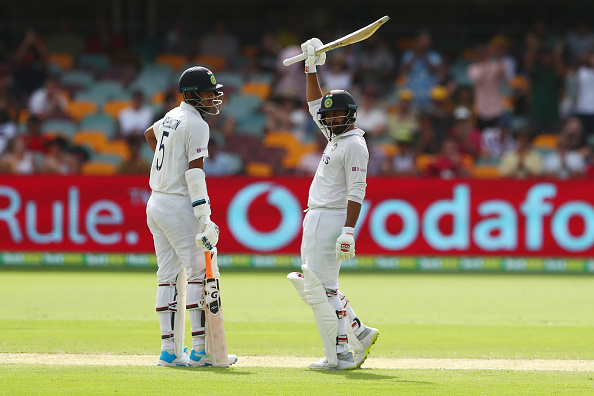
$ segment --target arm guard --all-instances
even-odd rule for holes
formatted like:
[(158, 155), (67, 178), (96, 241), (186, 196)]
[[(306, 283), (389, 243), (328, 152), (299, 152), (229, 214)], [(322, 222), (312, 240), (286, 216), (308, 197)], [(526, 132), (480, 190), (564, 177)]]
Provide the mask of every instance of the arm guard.
[(197, 219), (202, 221), (202, 217), (211, 215), (210, 203), (207, 191), (205, 179), (205, 174), (203, 170), (199, 168), (191, 168), (184, 173), (190, 194), (194, 213)]

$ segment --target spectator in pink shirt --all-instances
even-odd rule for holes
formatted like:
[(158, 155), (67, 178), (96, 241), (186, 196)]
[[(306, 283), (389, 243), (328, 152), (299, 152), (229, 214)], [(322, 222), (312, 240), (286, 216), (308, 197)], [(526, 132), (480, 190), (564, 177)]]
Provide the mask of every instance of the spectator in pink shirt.
[(468, 74), (474, 85), (475, 93), (475, 109), (477, 116), (477, 127), (482, 130), (487, 127), (496, 126), (498, 120), (506, 111), (504, 103), (503, 87), (506, 82), (506, 72), (505, 65), (503, 61), (503, 53), (499, 47), (491, 46), (481, 44), (476, 47), (477, 62), (468, 66)]

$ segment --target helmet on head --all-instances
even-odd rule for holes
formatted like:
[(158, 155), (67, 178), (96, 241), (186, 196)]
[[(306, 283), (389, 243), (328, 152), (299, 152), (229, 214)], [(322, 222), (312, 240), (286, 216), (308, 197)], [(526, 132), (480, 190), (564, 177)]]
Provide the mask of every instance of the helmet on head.
[[(180, 77), (178, 84), (178, 91), (183, 94), (184, 101), (194, 107), (203, 114), (215, 115), (219, 113), (222, 102), (223, 93), (219, 90), (224, 86), (217, 83), (213, 73), (207, 68), (199, 66), (194, 66), (185, 70)], [(204, 105), (202, 101), (212, 99), (210, 98), (202, 98), (198, 92), (215, 92), (210, 105)]]
[[(320, 110), (317, 112), (318, 119), (324, 128), (325, 134), (329, 137), (343, 133), (350, 127), (354, 125), (357, 115), (357, 106), (354, 99), (350, 93), (344, 90), (332, 90), (323, 96)], [(345, 111), (345, 116), (341, 116), (327, 117), (327, 113), (331, 111)], [(331, 126), (337, 124), (336, 121), (340, 121), (344, 119), (345, 121), (339, 127), (335, 126), (332, 130)]]

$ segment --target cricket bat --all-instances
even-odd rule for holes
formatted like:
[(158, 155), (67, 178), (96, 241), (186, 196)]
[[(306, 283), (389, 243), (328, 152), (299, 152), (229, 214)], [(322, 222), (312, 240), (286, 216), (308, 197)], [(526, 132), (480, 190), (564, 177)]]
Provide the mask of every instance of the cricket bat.
[[(384, 16), (371, 24), (347, 35), (322, 46), (316, 50), (316, 54), (326, 52), (341, 47), (356, 43), (366, 39), (373, 35), (377, 29), (390, 19), (389, 16)], [(302, 54), (283, 60), (283, 65), (288, 66), (299, 61), (306, 59), (307, 55)]]
[(217, 264), (217, 251), (214, 247), (210, 252), (205, 252), (206, 268), (206, 275), (204, 281), (204, 296), (205, 308), (206, 330), (206, 351), (211, 357), (213, 367), (229, 367), (223, 316), (220, 294), (219, 281), (220, 276)]
[(177, 357), (182, 357), (184, 350), (184, 344), (186, 324), (186, 301), (187, 279), (187, 275), (183, 264), (176, 280), (176, 288), (177, 292), (176, 303), (177, 310), (175, 314), (174, 325), (174, 352)]

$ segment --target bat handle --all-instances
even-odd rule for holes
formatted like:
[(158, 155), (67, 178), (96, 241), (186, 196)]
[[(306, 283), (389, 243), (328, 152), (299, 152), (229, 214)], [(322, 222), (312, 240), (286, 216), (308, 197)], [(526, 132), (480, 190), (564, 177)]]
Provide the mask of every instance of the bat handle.
[(283, 65), (288, 66), (295, 63), (306, 59), (307, 55), (303, 53), (287, 59), (286, 58), (283, 62)]
[(213, 277), (213, 272), (211, 260), (211, 252), (209, 251), (205, 252), (204, 252), (206, 264), (206, 270), (205, 279), (212, 279)]

